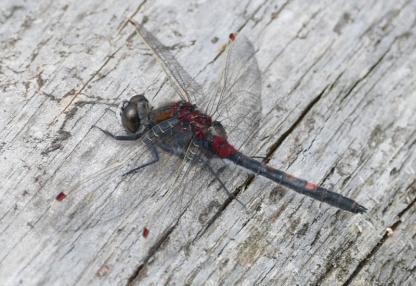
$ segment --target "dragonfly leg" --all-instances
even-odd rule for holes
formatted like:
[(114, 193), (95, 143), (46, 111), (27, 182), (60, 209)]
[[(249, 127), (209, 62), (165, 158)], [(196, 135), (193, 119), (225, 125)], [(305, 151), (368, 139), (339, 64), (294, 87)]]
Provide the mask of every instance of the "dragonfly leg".
[(108, 107), (107, 106), (104, 110), (104, 111), (108, 111), (113, 113), (114, 115), (115, 116), (116, 116), (116, 112), (110, 108)]
[(243, 206), (246, 211), (247, 209), (246, 205), (242, 202), (231, 192), (228, 189), (218, 175), (209, 164), (209, 162), (205, 160), (201, 160), (215, 178), (220, 184), (222, 188), (226, 193), (228, 196), (236, 200), (239, 204)]
[(110, 132), (99, 127), (95, 125), (91, 126), (98, 129), (108, 136), (116, 140), (125, 141), (131, 141), (138, 140), (143, 134), (142, 132), (138, 133), (134, 133), (122, 135), (115, 135)]
[(136, 172), (141, 169), (153, 164), (154, 164), (160, 160), (159, 155), (157, 150), (154, 144), (150, 141), (144, 140), (144, 141), (151, 152), (154, 158), (150, 161), (131, 170), (130, 170), (122, 175), (125, 176), (126, 176)]

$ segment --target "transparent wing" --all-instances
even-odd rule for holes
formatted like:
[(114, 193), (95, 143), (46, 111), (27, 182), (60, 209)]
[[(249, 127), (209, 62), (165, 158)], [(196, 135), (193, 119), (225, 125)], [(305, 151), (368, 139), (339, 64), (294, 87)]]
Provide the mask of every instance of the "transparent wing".
[[(190, 204), (198, 193), (196, 191), (192, 186), (191, 182), (198, 176), (196, 174), (200, 172), (193, 162), (185, 158), (190, 158), (191, 154), (197, 151), (190, 145), (189, 145), (182, 160), (178, 160), (177, 169), (171, 178), (170, 183), (167, 188), (167, 195), (162, 206), (154, 217), (166, 218), (166, 217), (179, 219), (188, 208)], [(149, 227), (154, 227), (156, 223), (149, 222)]]
[[(183, 241), (188, 241), (193, 239), (197, 231), (200, 231), (201, 225), (205, 224), (221, 205), (221, 203), (229, 197), (222, 191), (218, 196), (218, 191), (221, 187), (216, 180), (205, 166), (203, 162), (207, 160), (202, 150), (191, 141), (180, 164), (178, 164), (177, 170), (173, 176), (165, 198), (164, 202), (157, 213), (151, 217), (152, 221), (147, 222), (146, 226), (150, 228), (159, 227), (164, 221), (158, 221), (154, 218), (173, 218), (171, 222), (180, 227), (179, 235), (179, 239)], [(212, 162), (215, 167), (224, 166), (224, 162), (219, 160)], [(213, 185), (218, 188), (215, 191), (211, 188)], [(217, 192), (214, 196), (210, 191)]]
[(249, 149), (249, 145), (252, 146), (259, 127), (261, 116), (261, 75), (255, 55), (256, 53), (254, 46), (247, 38), (241, 35), (236, 37), (232, 36), (226, 51), (225, 61), (218, 87), (212, 91), (203, 109), (216, 120), (220, 121), (227, 131), (229, 142), (234, 145), (242, 151)]
[[(155, 188), (151, 180), (140, 181), (141, 176), (134, 175), (125, 177), (121, 175), (151, 159), (150, 154), (144, 145), (138, 142), (133, 142), (138, 146), (131, 148), (120, 148), (121, 152), (117, 152), (109, 165), (104, 162), (88, 173), (76, 173), (72, 176), (68, 176), (70, 170), (63, 171), (65, 178), (61, 178), (54, 187), (65, 192), (67, 196), (62, 202), (54, 199), (58, 192), (47, 199), (48, 208), (46, 219), (59, 231), (74, 231), (94, 227), (103, 223), (109, 223), (131, 211), (140, 208), (144, 210), (149, 208), (146, 204), (153, 200), (155, 204), (161, 204), (160, 211), (166, 211), (165, 205), (171, 204), (173, 200), (183, 200), (184, 195), (177, 196), (174, 192), (183, 187), (194, 189), (195, 181), (188, 187), (184, 181), (186, 177), (195, 177), (191, 174), (195, 168), (184, 171), (181, 175), (177, 177), (178, 160), (164, 161), (162, 177), (170, 180), (162, 180), (163, 184)], [(246, 145), (249, 139), (255, 136), (261, 111), (260, 95), (261, 91), (260, 72), (254, 55), (255, 51), (251, 43), (245, 37), (239, 37), (236, 41), (230, 44), (228, 49), (224, 68), (219, 86), (211, 96), (206, 107), (225, 126), (228, 133), (230, 142), (241, 148)], [(140, 26), (137, 31), (157, 56), (176, 87), (182, 93), (182, 98), (186, 100), (195, 95), (201, 96), (202, 92), (199, 86), (184, 70), (159, 42)], [(77, 168), (80, 161), (85, 163), (84, 154), (80, 155), (67, 165), (74, 170), (90, 170), (90, 168)], [(106, 152), (105, 147), (101, 142), (91, 142), (91, 148), (104, 148), (101, 152)], [(175, 180), (175, 187), (171, 188), (172, 184), (171, 178)], [(190, 200), (197, 193), (192, 191)], [(142, 171), (146, 172), (150, 169), (154, 169), (149, 167)], [(156, 199), (162, 195), (162, 200)], [(150, 171), (149, 177), (153, 175)]]
[(128, 20), (134, 25), (136, 32), (151, 50), (160, 63), (177, 93), (182, 99), (196, 104), (209, 115), (222, 123), (228, 134), (229, 141), (242, 151), (249, 150), (251, 146), (255, 145), (256, 132), (260, 124), (261, 112), (261, 75), (255, 55), (256, 52), (251, 42), (245, 36), (238, 36), (236, 39), (234, 34), (227, 47), (224, 67), (217, 87), (214, 87), (207, 97), (202, 88), (184, 69), (170, 52), (169, 49), (162, 44), (149, 32), (142, 26), (132, 20)]
[[(173, 156), (165, 154), (160, 154), (163, 161), (147, 167), (132, 175), (124, 176), (127, 172), (135, 168), (153, 160), (152, 154), (141, 140), (127, 142), (117, 141), (107, 136), (97, 129), (92, 129), (77, 147), (71, 152), (45, 187), (49, 192), (42, 192), (33, 206), (37, 208), (42, 205), (47, 210), (40, 219), (46, 223), (41, 223), (39, 227), (51, 227), (59, 232), (72, 232), (120, 222), (122, 216), (137, 209), (137, 207), (148, 202), (149, 197), (156, 197), (159, 190), (165, 186), (164, 177), (172, 177), (177, 166), (177, 160), (172, 160)], [(119, 129), (113, 120), (104, 120), (105, 124), (104, 129), (113, 131)], [(56, 197), (61, 193), (65, 194), (60, 202)], [(159, 177), (159, 170), (162, 164), (163, 173)], [(105, 117), (114, 115), (105, 112)], [(105, 156), (97, 156), (97, 154), (105, 154)], [(156, 177), (154, 181), (147, 179)]]
[(156, 59), (158, 60), (169, 79), (177, 94), (184, 100), (189, 102), (196, 103), (196, 98), (203, 96), (203, 90), (199, 84), (189, 75), (170, 52), (168, 48), (165, 46), (155, 37), (141, 25), (130, 19), (128, 20), (134, 27), (136, 32), (147, 46), (153, 53)]
[[(47, 211), (41, 218), (44, 222), (42, 226), (51, 227), (59, 233), (73, 233), (90, 229), (110, 229), (124, 223), (130, 214), (142, 213), (142, 220), (136, 220), (135, 222), (154, 229), (155, 225), (161, 228), (176, 218), (188, 208), (189, 204), (198, 193), (193, 187), (200, 183), (190, 184), (193, 178), (197, 178), (200, 171), (188, 162), (199, 150), (190, 145), (184, 154), (189, 160), (181, 160), (175, 156), (159, 151), (160, 162), (145, 168), (134, 174), (123, 176), (127, 172), (152, 160), (151, 154), (144, 143), (140, 140), (132, 142), (119, 142), (107, 137), (106, 142), (98, 144), (97, 140), (102, 141), (103, 137), (88, 136), (82, 143), (89, 148), (73, 152), (48, 189), (54, 189), (53, 193), (41, 198), (36, 205), (47, 203)], [(99, 152), (107, 152), (111, 144), (122, 145), (110, 156), (106, 156), (108, 162), (96, 161), (92, 165), (85, 159), (86, 155), (94, 150)], [(157, 138), (161, 141), (174, 146), (178, 132), (171, 133), (167, 132)], [(57, 200), (57, 196), (62, 192), (66, 195), (62, 200)]]
[[(116, 218), (120, 217), (130, 210), (134, 209), (133, 204), (140, 204), (141, 201), (146, 199), (146, 195), (142, 191), (147, 186), (135, 184), (133, 176), (122, 176), (127, 172), (151, 159), (145, 147), (140, 142), (134, 142), (138, 146), (122, 146), (111, 160), (111, 163), (95, 162), (91, 164), (91, 168), (80, 168), (81, 172), (71, 174), (70, 169), (77, 169), (76, 162), (80, 162), (75, 155), (68, 165), (61, 173), (65, 173), (65, 177), (59, 176), (56, 180), (54, 189), (55, 193), (51, 194), (46, 200), (48, 208), (44, 218), (41, 219), (48, 221), (45, 225), (51, 226), (59, 232), (73, 232), (95, 227), (103, 223), (107, 224), (113, 222), (117, 222)], [(65, 194), (59, 201), (57, 198), (58, 194)], [(98, 170), (93, 168), (101, 164)]]

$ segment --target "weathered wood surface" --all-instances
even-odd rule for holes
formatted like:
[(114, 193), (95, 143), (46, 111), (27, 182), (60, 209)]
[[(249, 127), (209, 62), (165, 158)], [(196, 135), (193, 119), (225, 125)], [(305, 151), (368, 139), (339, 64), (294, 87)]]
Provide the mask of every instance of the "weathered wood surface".
[[(180, 284), (343, 285), (410, 285), (415, 283), (416, 111), (416, 1), (175, 1), (103, 1), (2, 1), (0, 5), (0, 102), (1, 106), (0, 285), (67, 285)], [(173, 159), (135, 175), (125, 185), (133, 184), (135, 194), (129, 212), (110, 222), (80, 231), (62, 232), (50, 226), (63, 218), (47, 216), (50, 205), (59, 191), (64, 191), (68, 181), (76, 180), (85, 173), (110, 165), (132, 145), (111, 141), (90, 126), (96, 124), (116, 130), (117, 122), (112, 113), (105, 110), (136, 93), (144, 91), (153, 104), (171, 99), (172, 94), (159, 67), (133, 33), (133, 27), (124, 23), (129, 16), (139, 21), (147, 18), (147, 27), (172, 49), (189, 73), (205, 86), (215, 78), (224, 55), (220, 52), (230, 32), (239, 31), (250, 39), (258, 49), (257, 57), (262, 74), (262, 121), (258, 136), (262, 140), (255, 153), (269, 156), (271, 164), (289, 172), (320, 183), (357, 200), (370, 210), (364, 215), (352, 215), (283, 189), (262, 178), (251, 179), (237, 196), (251, 211), (245, 212), (235, 200), (228, 200), (206, 172), (192, 186), (197, 195), (190, 205), (172, 203), (178, 210), (163, 213), (173, 194), (164, 195), (169, 185), (167, 178), (175, 163)], [(224, 172), (233, 191), (248, 178), (243, 172), (231, 169)], [(90, 214), (94, 220), (94, 211), (102, 201), (98, 199)], [(149, 237), (143, 238), (143, 227), (149, 227)]]

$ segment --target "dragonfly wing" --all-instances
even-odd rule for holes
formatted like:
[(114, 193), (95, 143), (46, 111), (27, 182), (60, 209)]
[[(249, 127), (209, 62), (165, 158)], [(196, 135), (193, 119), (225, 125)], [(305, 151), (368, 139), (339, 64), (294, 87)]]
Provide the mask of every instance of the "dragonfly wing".
[[(160, 156), (163, 161), (163, 170), (158, 167), (147, 167), (141, 170), (139, 174), (123, 175), (130, 171), (154, 159), (144, 143), (140, 140), (133, 142), (128, 146), (120, 146), (108, 164), (100, 162), (83, 169), (72, 176), (68, 176), (71, 170), (77, 170), (76, 164), (79, 160), (78, 156), (68, 160), (68, 170), (61, 170), (65, 175), (58, 178), (52, 189), (57, 189), (55, 193), (46, 198), (42, 197), (40, 203), (47, 203), (47, 211), (42, 219), (47, 221), (46, 225), (61, 233), (71, 233), (87, 229), (103, 227), (108, 228), (112, 224), (119, 224), (125, 216), (138, 209), (143, 209), (148, 206), (151, 201), (171, 185), (171, 179), (175, 177), (178, 169), (179, 159), (169, 160), (172, 156), (165, 156), (162, 152)], [(157, 136), (158, 143), (177, 151), (187, 134), (178, 137), (178, 130), (166, 131)], [(143, 177), (152, 178), (156, 169), (160, 177), (161, 184), (155, 184), (154, 180), (144, 180)], [(93, 169), (97, 165), (106, 166), (101, 168)], [(178, 127), (173, 125), (172, 130)], [(98, 147), (91, 144), (92, 148)], [(58, 195), (61, 191), (63, 195)]]
[[(43, 219), (48, 221), (46, 225), (51, 226), (59, 232), (73, 232), (95, 227), (100, 224), (115, 221), (114, 219), (123, 215), (131, 208), (132, 201), (135, 200), (131, 196), (133, 192), (125, 190), (131, 183), (132, 178), (123, 174), (143, 163), (151, 159), (142, 143), (133, 142), (139, 146), (122, 147), (116, 155), (118, 159), (113, 160), (110, 164), (100, 170), (68, 178), (59, 178), (55, 186), (56, 192), (46, 199), (42, 198), (48, 205), (46, 213)], [(140, 193), (141, 186), (136, 186), (136, 193)]]
[[(158, 227), (165, 222), (167, 218), (180, 227), (179, 233), (183, 241), (187, 241), (192, 240), (195, 233), (195, 227), (198, 223), (202, 224), (207, 221), (207, 216), (212, 215), (217, 207), (220, 207), (220, 198), (225, 199), (224, 195), (220, 196), (216, 195), (213, 201), (213, 197), (207, 194), (215, 179), (205, 167), (204, 163), (208, 160), (202, 150), (195, 144), (191, 140), (189, 145), (180, 164), (177, 165), (177, 170), (171, 179), (158, 212), (151, 216), (146, 225), (150, 228)], [(181, 219), (181, 223), (177, 222)]]
[(199, 84), (190, 76), (171, 53), (167, 47), (162, 44), (159, 40), (141, 25), (130, 19), (129, 21), (134, 27), (136, 32), (141, 38), (148, 48), (152, 51), (154, 56), (158, 60), (178, 95), (184, 100), (189, 102), (196, 103), (196, 97), (203, 97), (203, 90)]
[(220, 79), (218, 88), (210, 95), (210, 99), (205, 106), (205, 110), (216, 120), (220, 121), (227, 131), (229, 142), (241, 150), (249, 149), (249, 142), (253, 143), (260, 123), (261, 115), (261, 75), (255, 55), (256, 51), (252, 43), (246, 37), (241, 35), (235, 39), (231, 40), (227, 48), (224, 67)]

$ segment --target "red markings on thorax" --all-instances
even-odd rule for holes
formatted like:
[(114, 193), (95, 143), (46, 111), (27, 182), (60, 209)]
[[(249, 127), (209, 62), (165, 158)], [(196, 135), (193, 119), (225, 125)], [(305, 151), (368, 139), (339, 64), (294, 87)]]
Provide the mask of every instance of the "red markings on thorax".
[(214, 136), (212, 142), (212, 148), (215, 153), (220, 157), (222, 158), (226, 158), (231, 156), (237, 153), (238, 151), (230, 144), (228, 142), (224, 137), (218, 136)]
[(231, 156), (238, 152), (224, 137), (220, 136), (209, 136), (209, 129), (212, 125), (212, 121), (211, 117), (198, 111), (195, 106), (190, 103), (186, 102), (178, 102), (172, 107), (171, 112), (171, 117), (176, 117), (180, 120), (184, 122), (188, 122), (191, 126), (194, 133), (197, 138), (201, 140), (209, 140), (211, 144), (212, 151), (217, 155), (222, 158), (226, 158)]
[(172, 116), (176, 116), (180, 121), (187, 122), (191, 125), (193, 131), (198, 139), (202, 139), (206, 138), (208, 128), (212, 125), (212, 121), (211, 117), (196, 110), (195, 106), (190, 103), (186, 102), (177, 102), (173, 107), (171, 111)]

